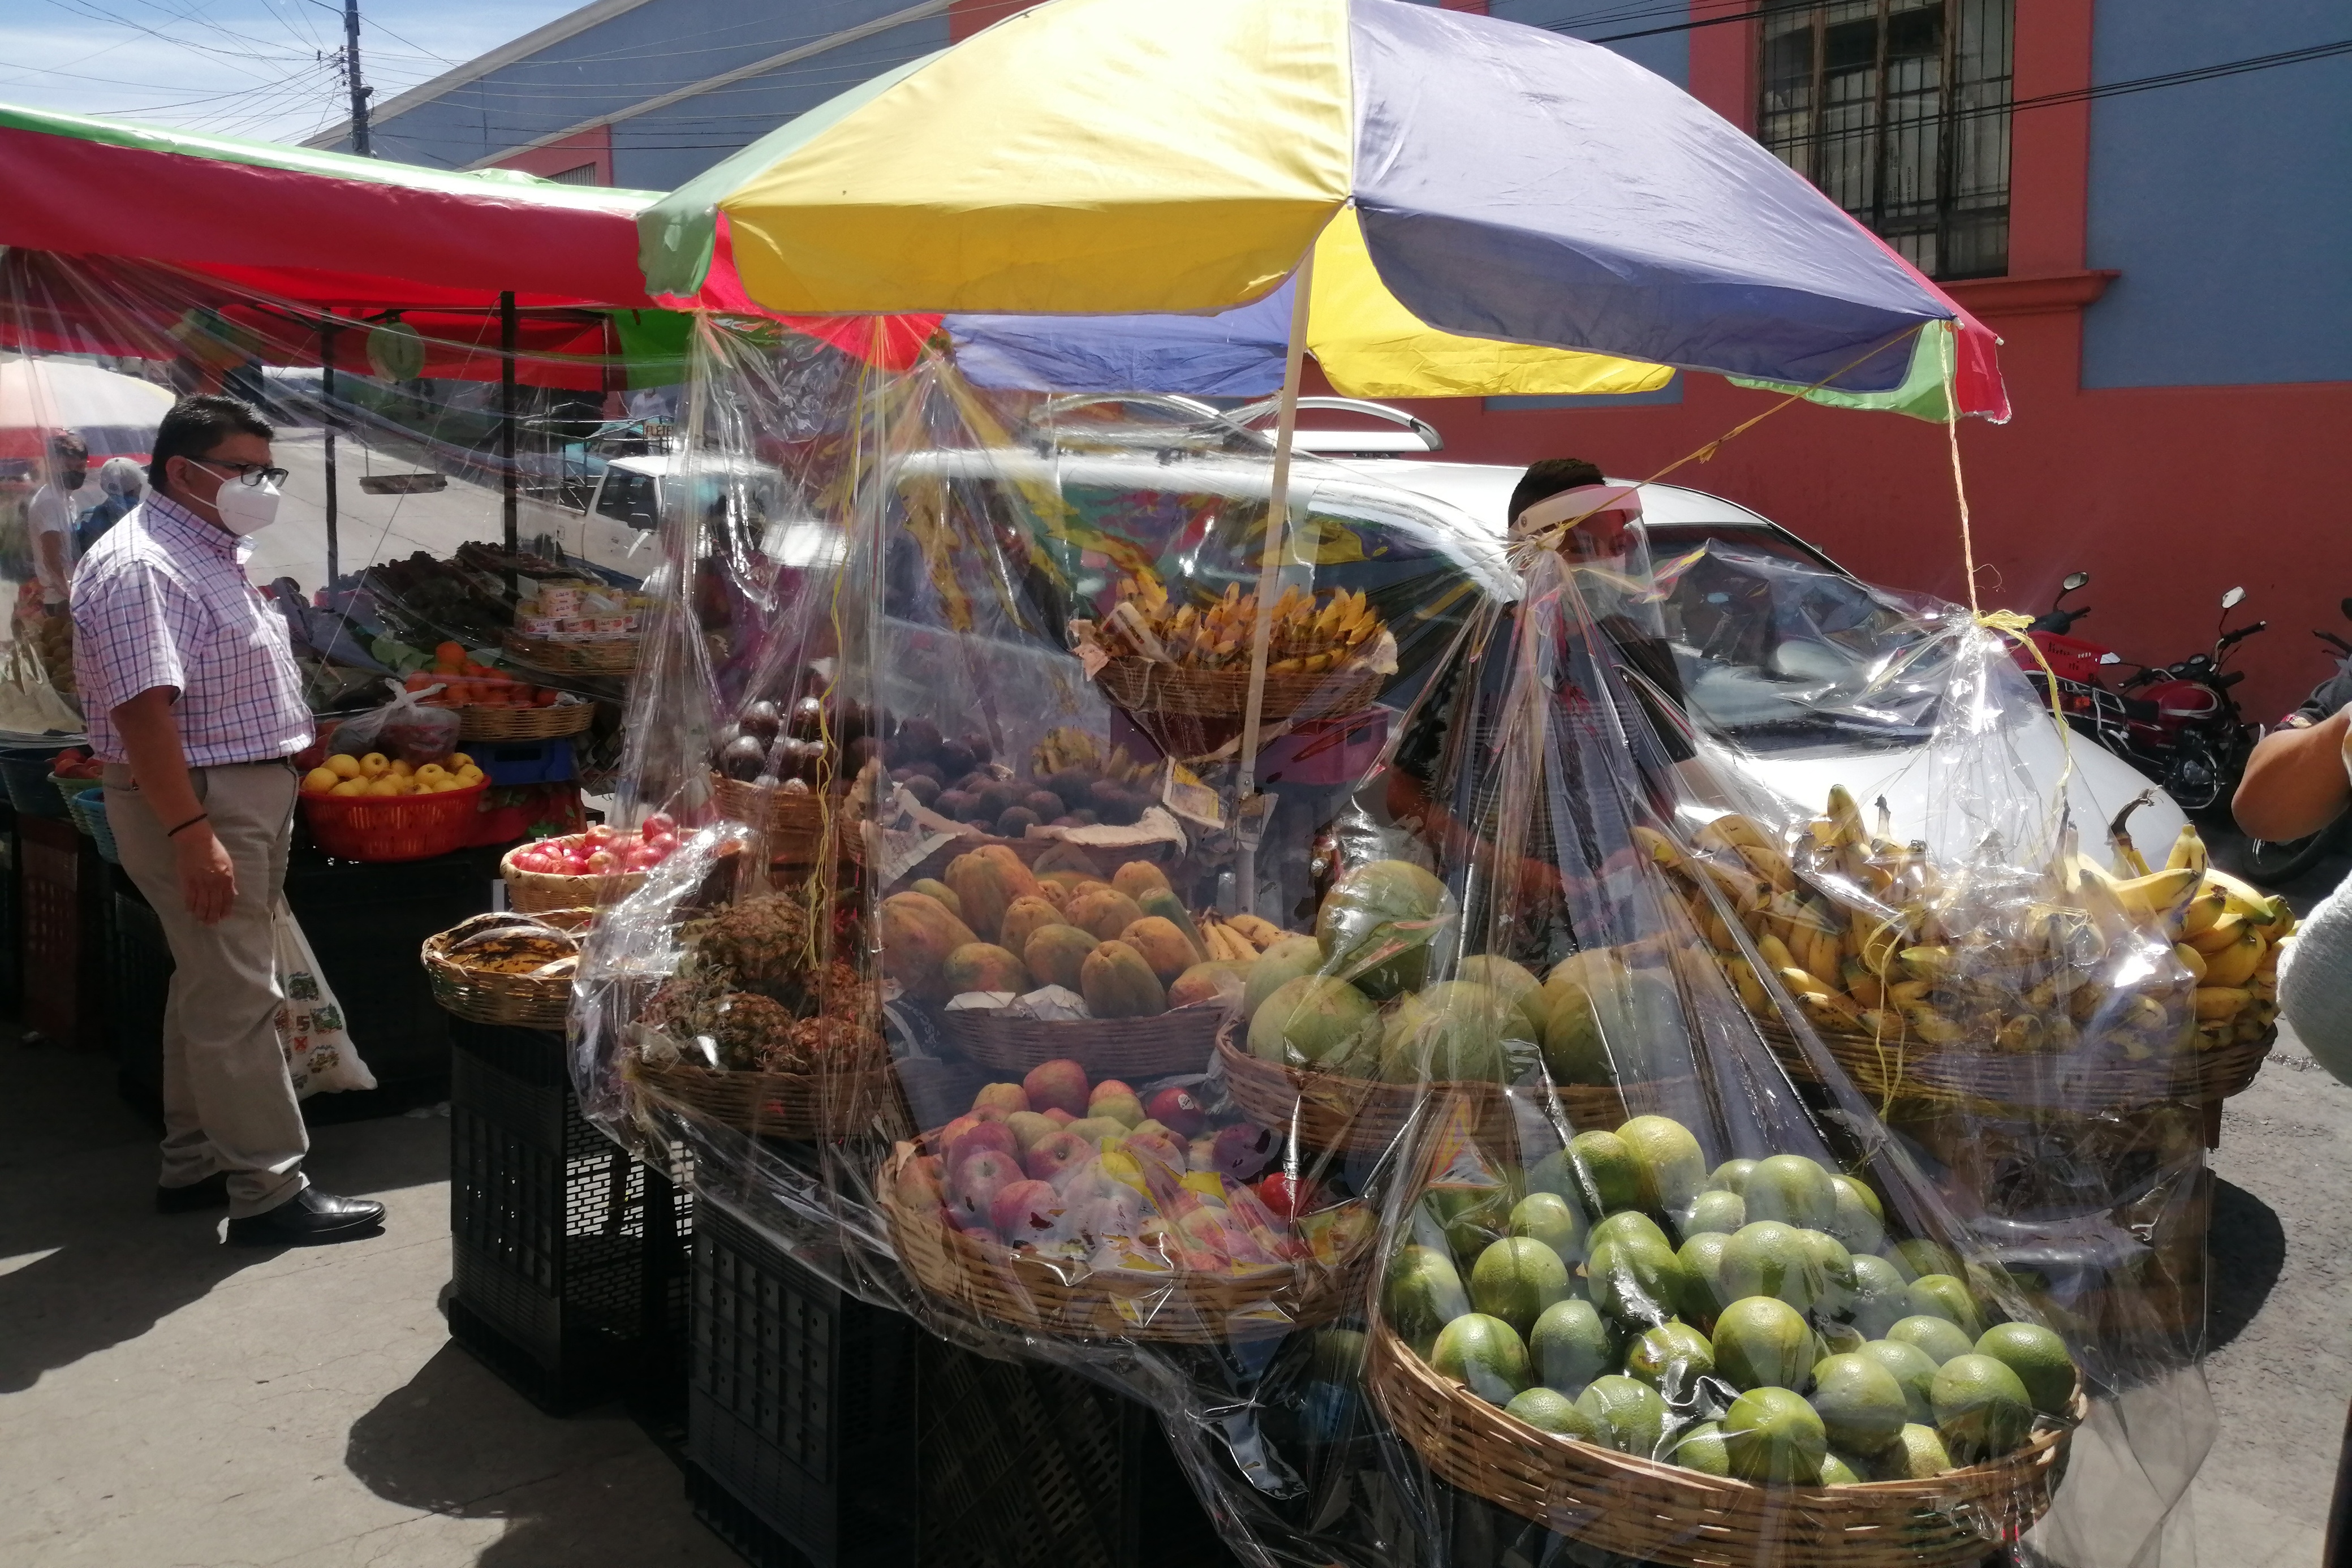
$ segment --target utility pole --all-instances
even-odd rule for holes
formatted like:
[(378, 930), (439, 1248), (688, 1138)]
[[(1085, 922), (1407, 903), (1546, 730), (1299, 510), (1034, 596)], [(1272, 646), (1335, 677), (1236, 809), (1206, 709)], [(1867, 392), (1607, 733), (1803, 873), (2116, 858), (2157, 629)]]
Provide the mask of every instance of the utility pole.
[(373, 90), (362, 84), (360, 43), (360, 16), (357, 0), (344, 0), (343, 12), (346, 40), (344, 63), (351, 100), (352, 150), (358, 155), (373, 156), (368, 101)]

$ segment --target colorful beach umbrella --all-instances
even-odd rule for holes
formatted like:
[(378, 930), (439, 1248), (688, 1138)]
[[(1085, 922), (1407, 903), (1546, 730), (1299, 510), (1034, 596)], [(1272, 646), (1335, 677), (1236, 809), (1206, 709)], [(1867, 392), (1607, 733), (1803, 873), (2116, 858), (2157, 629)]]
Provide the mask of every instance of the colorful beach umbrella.
[[(937, 313), (953, 339), (994, 342), (998, 362), (1097, 355), (1176, 374), (1186, 341), (1263, 379), (1267, 327), (1286, 312), (1222, 316), (1271, 297), (1315, 255), (1307, 336), (1335, 384), (1380, 395), (1643, 389), (1674, 367), (1822, 392), (1837, 402), (1939, 412), (1948, 358), (1962, 412), (2006, 416), (1991, 335), (1793, 171), (1682, 90), (1604, 48), (1499, 19), (1387, 0), (1192, 0), (1177, 20), (1153, 0), (1053, 0), (813, 110), (658, 202), (638, 219), (647, 291), (672, 301), (727, 291), (785, 315)], [(1024, 325), (969, 317), (1108, 317), (1112, 320)], [(1160, 328), (1132, 317), (1202, 316), (1222, 324)]]

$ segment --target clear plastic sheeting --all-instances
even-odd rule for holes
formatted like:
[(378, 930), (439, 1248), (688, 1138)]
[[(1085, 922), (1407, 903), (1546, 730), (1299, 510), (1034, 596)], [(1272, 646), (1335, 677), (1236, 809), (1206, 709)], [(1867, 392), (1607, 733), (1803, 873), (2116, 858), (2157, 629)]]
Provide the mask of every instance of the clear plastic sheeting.
[[(145, 497), (155, 426), (177, 397), (221, 392), (249, 401), (275, 426), (274, 461), (289, 471), (276, 522), (254, 537), (247, 570), (287, 621), (313, 708), (331, 715), (383, 701), (384, 679), (462, 679), (452, 700), (529, 709), (575, 696), (619, 710), (635, 626), (682, 372), (685, 318), (655, 311), (461, 309), (423, 299), (329, 306), (273, 297), (158, 262), (0, 250), (0, 574), (17, 594), (11, 638), (20, 651), (0, 686), (0, 727), (23, 732), (73, 728), (69, 623), (57, 601), (79, 555)], [(44, 575), (40, 521), (65, 518), (54, 569)], [(488, 727), (523, 739), (546, 728), (508, 718)], [(613, 748), (609, 721), (580, 741)], [(541, 584), (568, 589), (568, 605), (543, 597)]]
[[(1524, 539), (1381, 482), (1376, 467), (1300, 460), (1269, 539), (1270, 440), (1197, 404), (979, 392), (938, 352), (889, 374), (833, 346), (703, 323), (677, 461), (696, 489), (664, 510), (646, 656), (632, 694), (623, 809), (677, 816), (685, 845), (591, 935), (575, 1002), (575, 1074), (587, 1109), (624, 1139), (690, 1145), (701, 1181), (827, 1276), (965, 1344), (1061, 1363), (1150, 1403), (1235, 1553), (1258, 1564), (1548, 1563), (2187, 1563), (2167, 1522), (2203, 1453), (2200, 1059), (2248, 1041), (2213, 1023), (2205, 931), (2271, 929), (2202, 873), (2144, 878), (2014, 754), (2016, 735), (2047, 724), (1996, 640), (1949, 611), (1801, 581), (1798, 568), (1567, 527)], [(1874, 797), (1784, 798), (1727, 705), (1771, 699), (1811, 727), (1894, 727), (1937, 784), (1938, 826), (1875, 820)], [(1710, 641), (1737, 574), (1771, 655)], [(1717, 695), (1707, 660), (1769, 678), (1769, 691)], [(1252, 704), (1261, 721), (1255, 795), (1235, 798)]]

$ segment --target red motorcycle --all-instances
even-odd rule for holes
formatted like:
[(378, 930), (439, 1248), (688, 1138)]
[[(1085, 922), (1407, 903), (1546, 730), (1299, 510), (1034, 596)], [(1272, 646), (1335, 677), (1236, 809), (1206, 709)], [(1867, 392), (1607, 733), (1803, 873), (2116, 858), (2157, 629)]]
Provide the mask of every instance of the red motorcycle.
[[(2088, 573), (2076, 572), (2064, 578), (2051, 609), (2030, 624), (2029, 637), (2058, 679), (2054, 703), (2072, 726), (2158, 781), (2183, 811), (2195, 816), (2226, 808), (2259, 731), (2245, 721), (2230, 692), (2244, 673), (2224, 668), (2235, 645), (2267, 627), (2266, 620), (2226, 630), (2229, 615), (2245, 597), (2243, 587), (2231, 588), (2221, 598), (2221, 618), (2213, 649), (2168, 666), (2142, 666), (2111, 688), (2102, 678), (2109, 668), (2127, 663), (2112, 650), (2070, 635), (2073, 625), (2090, 613), (2090, 607), (2065, 608), (2065, 599), (2089, 583)], [(2013, 655), (2038, 689), (2049, 695), (2049, 682), (2032, 654), (2021, 647)]]

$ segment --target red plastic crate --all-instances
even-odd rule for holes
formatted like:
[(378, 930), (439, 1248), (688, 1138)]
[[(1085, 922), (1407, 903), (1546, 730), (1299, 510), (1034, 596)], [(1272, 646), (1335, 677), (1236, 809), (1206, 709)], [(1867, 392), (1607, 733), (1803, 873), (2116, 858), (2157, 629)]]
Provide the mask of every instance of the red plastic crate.
[(471, 842), (486, 783), (462, 789), (428, 795), (383, 797), (304, 794), (299, 797), (310, 832), (322, 852), (340, 858), (366, 862), (396, 862), (436, 858), (467, 847)]

